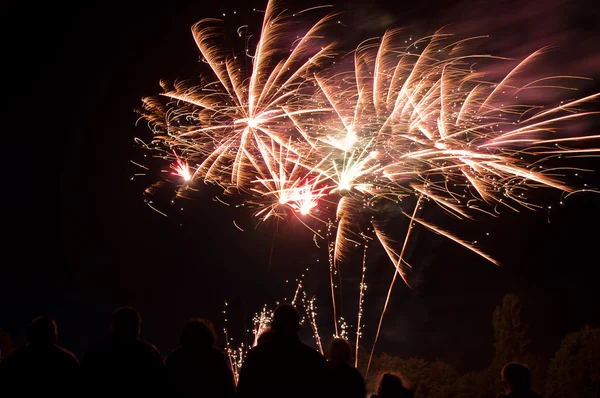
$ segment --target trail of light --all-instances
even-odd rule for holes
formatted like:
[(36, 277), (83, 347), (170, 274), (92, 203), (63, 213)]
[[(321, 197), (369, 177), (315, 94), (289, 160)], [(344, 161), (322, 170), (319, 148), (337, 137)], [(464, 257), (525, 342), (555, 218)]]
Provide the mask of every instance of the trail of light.
[(318, 326), (316, 320), (317, 313), (316, 312), (315, 299), (314, 297), (309, 300), (306, 299), (306, 294), (303, 290), (303, 302), (306, 313), (310, 323), (317, 346), (322, 356), (324, 353), (321, 341), (321, 338), (318, 330)]
[(149, 170), (149, 168), (133, 161), (129, 161), (133, 164), (137, 166), (146, 170)]
[(600, 138), (600, 135), (592, 135), (590, 136), (583, 136), (571, 137), (555, 139), (538, 139), (534, 138), (528, 139), (520, 139), (501, 141), (481, 145), (481, 147), (486, 147), (502, 145), (517, 143), (544, 144), (563, 142), (574, 141), (582, 141), (596, 139)]
[[(226, 300), (224, 303), (224, 309), (222, 312), (224, 315), (224, 321), (225, 325), (223, 331), (225, 336), (226, 344), (226, 350), (228, 357), (231, 369), (234, 375), (234, 381), (236, 386), (239, 378), (239, 374), (238, 361), (236, 358), (236, 352), (232, 349), (228, 332), (227, 324), (228, 322), (227, 311), (228, 303)], [(241, 360), (243, 362), (243, 356)]]
[(528, 133), (531, 133), (534, 127), (544, 126), (561, 121), (564, 121), (572, 119), (579, 118), (586, 116), (592, 116), (590, 115), (600, 114), (600, 112), (583, 112), (554, 118), (525, 126), (499, 136), (495, 139), (490, 142), (492, 143), (496, 143), (507, 138)]
[(362, 335), (362, 321), (364, 298), (364, 294), (368, 286), (365, 284), (366, 264), (367, 253), (368, 245), (366, 239), (365, 239), (364, 243), (362, 264), (361, 281), (359, 287), (359, 296), (357, 318), (356, 334), (355, 351), (355, 367), (358, 368), (359, 351), (359, 347), (360, 339)]
[(534, 154), (559, 154), (580, 153), (589, 153), (600, 152), (600, 148), (595, 148), (593, 149), (582, 149), (564, 150), (546, 151), (534, 152)]
[[(405, 237), (401, 252), (396, 263), (396, 270), (392, 279), (382, 311), (379, 322), (376, 334), (371, 351), (365, 374), (365, 378), (367, 377), (376, 345), (381, 329), (381, 327), (385, 313), (387, 309), (393, 288), (398, 274), (400, 274), (402, 278), (409, 287), (409, 285), (405, 278), (404, 273), (400, 271), (404, 253), (407, 243), (413, 228), (413, 222), (415, 219), (421, 200), (421, 196), (419, 196), (414, 208)], [(376, 234), (380, 241), (388, 253), (387, 244), (383, 243), (386, 240), (382, 240), (381, 235), (374, 224)], [(390, 255), (390, 259), (394, 262), (394, 258)]]
[(528, 119), (529, 121), (555, 113), (566, 110), (575, 105), (581, 104), (595, 99), (600, 97), (600, 92), (592, 95), (588, 96), (575, 100), (566, 103), (550, 109), (539, 113), (533, 116)]
[(237, 224), (234, 219), (233, 223), (236, 228), (242, 232), (244, 232), (244, 229), (243, 229), (237, 225)]
[(491, 257), (482, 251), (474, 247), (474, 246), (439, 228), (418, 218), (413, 218), (415, 222), (417, 222), (422, 225), (434, 232), (447, 238), (463, 246), (472, 251), (496, 265), (499, 265), (499, 263)]
[[(334, 269), (335, 265), (334, 264), (336, 256), (335, 255), (335, 251), (338, 247), (338, 242), (329, 244), (329, 254), (328, 258), (329, 262), (329, 268), (330, 282), (332, 305), (333, 311), (333, 315), (335, 330), (335, 335), (338, 335), (337, 310), (335, 295), (335, 286), (333, 277)], [(342, 221), (339, 220), (336, 235), (336, 241), (340, 235), (339, 231), (342, 225)], [(330, 233), (331, 221), (328, 226), (328, 237)], [(334, 255), (331, 255), (333, 251)]]
[(427, 190), (425, 186), (421, 185), (412, 184), (411, 187), (424, 196), (433, 199), (437, 203), (454, 211), (467, 218), (471, 219), (472, 217), (457, 206), (451, 203), (449, 203), (447, 199), (434, 194), (428, 190)]
[(485, 164), (491, 167), (499, 170), (504, 171), (510, 174), (528, 179), (534, 181), (568, 192), (569, 192), (573, 189), (548, 178), (544, 178), (540, 173), (535, 173), (525, 169), (520, 168), (513, 166), (506, 166), (506, 165), (493, 162), (485, 162)]
[(154, 207), (155, 206), (152, 206), (150, 202), (147, 201), (146, 204), (152, 209), (158, 213), (165, 217), (168, 217), (168, 215), (163, 212), (162, 212)]
[[(518, 73), (518, 71), (527, 65), (533, 59), (541, 54), (545, 49), (545, 48), (536, 51), (527, 57), (508, 73), (506, 77), (498, 84), (494, 88), (492, 92), (488, 95), (479, 108), (478, 112), (488, 105), (488, 104), (494, 97), (507, 83), (512, 76)], [(491, 111), (495, 111), (495, 107), (492, 107)]]
[(295, 292), (293, 300), (291, 302), (292, 305), (295, 305), (296, 301), (298, 297), (298, 294), (301, 288), (302, 288), (302, 284), (300, 281), (297, 286), (297, 288)]

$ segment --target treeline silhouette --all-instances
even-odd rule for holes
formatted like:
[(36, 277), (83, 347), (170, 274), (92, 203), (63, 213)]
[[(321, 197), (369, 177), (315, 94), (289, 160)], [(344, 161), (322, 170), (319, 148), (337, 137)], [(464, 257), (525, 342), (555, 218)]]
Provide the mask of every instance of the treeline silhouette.
[(179, 347), (163, 358), (154, 346), (140, 338), (141, 317), (138, 311), (130, 307), (119, 308), (113, 313), (110, 332), (106, 338), (90, 347), (80, 362), (72, 353), (57, 344), (58, 329), (56, 322), (46, 316), (34, 319), (27, 331), (27, 344), (17, 349), (6, 333), (0, 333), (0, 397), (42, 396), (83, 397), (128, 396), (137, 397), (316, 397), (381, 398), (396, 397), (507, 397), (599, 397), (600, 359), (600, 328), (586, 327), (565, 337), (554, 357), (549, 363), (530, 353), (527, 326), (520, 320), (520, 303), (515, 295), (507, 295), (493, 313), (496, 353), (489, 367), (481, 371), (459, 374), (451, 365), (438, 361), (430, 362), (417, 358), (403, 359), (385, 354), (378, 355), (373, 359), (367, 384), (363, 378), (364, 370), (352, 367), (352, 350), (347, 340), (337, 338), (330, 341), (325, 357), (298, 339), (301, 319), (292, 304), (281, 304), (274, 312), (271, 328), (260, 336), (257, 345), (248, 352), (236, 382), (227, 355), (216, 347), (217, 338), (213, 325), (209, 320), (196, 318), (189, 320), (181, 332)]
[(504, 387), (500, 374), (504, 365), (510, 362), (527, 363), (531, 373), (531, 383), (537, 392), (548, 398), (589, 398), (600, 397), (600, 328), (593, 328), (587, 325), (578, 331), (568, 334), (560, 344), (554, 356), (547, 357), (533, 352), (527, 324), (521, 319), (521, 307), (519, 297), (509, 294), (504, 297), (501, 305), (497, 306), (492, 316), (495, 354), (487, 368), (462, 374), (452, 365), (439, 360), (429, 361), (418, 358), (403, 359), (383, 353), (374, 357), (369, 373), (368, 388), (374, 390), (376, 381), (382, 373), (390, 371), (402, 374), (408, 385), (415, 393), (415, 397), (470, 398), (482, 398), (495, 397)]

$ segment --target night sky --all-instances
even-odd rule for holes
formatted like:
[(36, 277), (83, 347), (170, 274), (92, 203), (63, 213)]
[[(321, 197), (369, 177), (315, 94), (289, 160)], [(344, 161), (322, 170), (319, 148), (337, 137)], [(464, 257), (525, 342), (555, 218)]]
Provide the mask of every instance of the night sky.
[[(107, 332), (111, 311), (121, 305), (133, 305), (143, 313), (143, 335), (165, 354), (175, 347), (181, 326), (192, 316), (209, 317), (221, 328), (224, 299), (230, 302), (229, 327), (238, 340), (259, 307), (293, 295), (294, 281), (308, 266), (307, 289), (316, 295), (325, 337), (331, 333), (328, 268), (325, 250), (316, 248), (304, 227), (286, 223), (260, 225), (242, 210), (225, 206), (213, 199), (221, 191), (204, 185), (194, 201), (180, 200), (164, 209), (171, 217), (165, 218), (144, 204), (144, 190), (156, 181), (156, 171), (131, 179), (139, 170), (130, 160), (156, 167), (134, 143), (134, 137), (149, 138), (151, 133), (144, 122), (136, 123), (142, 97), (160, 93), (159, 79), (194, 78), (208, 69), (201, 63), (189, 27), (201, 18), (225, 16), (228, 25), (259, 24), (261, 16), (251, 10), (265, 6), (260, 2), (171, 2), (152, 4), (145, 2), (92, 2), (88, 4), (9, 7), (3, 39), (7, 42), (3, 88), (4, 149), (11, 159), (4, 164), (5, 257), (0, 278), (0, 327), (21, 343), (29, 320), (45, 313), (58, 321), (60, 343), (82, 358), (88, 344), (99, 340)], [(599, 293), (594, 287), (599, 275), (597, 226), (600, 220), (600, 195), (574, 195), (560, 205), (560, 192), (545, 190), (532, 194), (543, 210), (513, 213), (505, 209), (500, 219), (482, 218), (477, 222), (451, 225), (455, 233), (475, 239), (503, 264), (498, 268), (457, 245), (421, 229), (408, 249), (409, 262), (416, 267), (410, 278), (413, 289), (397, 284), (378, 348), (393, 354), (445, 360), (467, 370), (485, 367), (493, 355), (492, 311), (506, 293), (515, 293), (522, 299), (524, 320), (529, 323), (535, 349), (549, 357), (565, 334), (586, 325), (600, 326)], [(417, 37), (444, 25), (462, 35), (490, 34), (483, 48), (497, 55), (519, 58), (545, 45), (556, 45), (541, 67), (557, 74), (578, 74), (596, 79), (581, 88), (585, 94), (600, 91), (600, 10), (583, 0), (539, 2), (434, 1), (409, 3), (374, 1), (369, 5), (345, 4), (349, 12), (341, 17), (353, 38), (380, 35), (387, 26), (409, 26)], [(369, 255), (365, 342), (370, 344), (393, 269), (380, 249), (374, 247)], [(340, 270), (348, 282), (344, 285), (344, 313), (351, 324), (355, 321), (357, 261)], [(597, 173), (569, 177), (579, 187), (585, 182), (599, 186)], [(600, 171), (600, 161), (587, 159), (577, 164)], [(597, 124), (586, 126), (590, 134), (598, 134)], [(306, 327), (302, 338), (311, 339)], [(232, 220), (246, 230), (239, 232)]]

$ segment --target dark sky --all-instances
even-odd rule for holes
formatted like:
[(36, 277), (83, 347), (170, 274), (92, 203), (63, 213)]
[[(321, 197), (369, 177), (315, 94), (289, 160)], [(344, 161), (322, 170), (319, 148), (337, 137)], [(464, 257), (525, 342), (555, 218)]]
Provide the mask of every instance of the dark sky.
[[(325, 335), (330, 332), (326, 253), (312, 245), (312, 235), (293, 225), (256, 225), (249, 215), (224, 206), (212, 199), (219, 191), (206, 186), (195, 202), (180, 201), (167, 210), (171, 217), (162, 217), (144, 204), (143, 190), (154, 182), (154, 175), (131, 179), (138, 170), (129, 160), (143, 161), (143, 153), (134, 145), (134, 137), (150, 137), (145, 123), (135, 125), (141, 97), (159, 93), (159, 79), (195, 78), (203, 69), (189, 28), (197, 20), (237, 11), (236, 20), (227, 19), (232, 26), (261, 21), (251, 10), (265, 5), (259, 2), (164, 2), (157, 4), (137, 2), (89, 2), (85, 5), (33, 7), (31, 3), (9, 8), (3, 38), (8, 42), (3, 105), (5, 164), (5, 238), (7, 255), (0, 280), (0, 326), (20, 342), (30, 319), (44, 313), (58, 320), (61, 343), (81, 357), (89, 343), (100, 339), (107, 330), (111, 310), (122, 305), (134, 305), (144, 318), (143, 335), (165, 354), (175, 346), (180, 328), (190, 316), (208, 317), (221, 327), (223, 300), (230, 301), (230, 327), (237, 336), (264, 302), (268, 304), (292, 294), (295, 284), (282, 282), (294, 279), (310, 266), (309, 289), (318, 296)], [(456, 226), (453, 230), (475, 238), (504, 265), (500, 269), (455, 245), (422, 230), (409, 248), (410, 263), (419, 264), (411, 278), (413, 289), (397, 284), (379, 348), (398, 355), (442, 359), (469, 370), (485, 366), (493, 354), (491, 315), (505, 293), (517, 293), (523, 301), (523, 316), (530, 325), (537, 349), (550, 356), (564, 335), (587, 324), (600, 326), (599, 291), (592, 288), (599, 275), (597, 227), (600, 220), (599, 195), (574, 195), (561, 206), (559, 192), (547, 191), (535, 194), (544, 211), (503, 212), (503, 218)], [(583, 89), (589, 93), (600, 90), (600, 30), (597, 26), (600, 10), (582, 1), (522, 2), (446, 1), (403, 3), (378, 0), (367, 5), (345, 4), (352, 11), (342, 17), (355, 36), (380, 34), (387, 25), (411, 26), (417, 37), (447, 23), (457, 34), (491, 34), (486, 48), (498, 55), (519, 57), (550, 43), (557, 46), (542, 66), (559, 74), (579, 74), (597, 79)], [(369, 260), (365, 342), (370, 343), (392, 269), (381, 252), (374, 248)], [(345, 313), (350, 322), (355, 315), (355, 263), (341, 270), (349, 279), (344, 292)], [(588, 183), (599, 182), (596, 173), (585, 175)], [(586, 160), (584, 166), (599, 169), (598, 161)], [(243, 234), (233, 226), (233, 219), (247, 230)], [(585, 181), (571, 175), (578, 187)], [(598, 134), (596, 126), (588, 126), (590, 133)]]

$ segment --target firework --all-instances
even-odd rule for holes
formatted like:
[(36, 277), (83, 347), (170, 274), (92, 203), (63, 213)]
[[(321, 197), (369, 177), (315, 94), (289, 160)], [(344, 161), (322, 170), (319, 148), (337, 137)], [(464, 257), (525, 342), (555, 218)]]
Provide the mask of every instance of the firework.
[[(304, 35), (290, 34), (290, 21), (305, 17), (309, 12), (286, 13), (275, 0), (268, 3), (257, 43), (247, 41), (239, 54), (223, 47), (221, 21), (205, 18), (192, 27), (193, 37), (211, 73), (203, 77), (201, 84), (178, 83), (171, 87), (164, 82), (162, 98), (144, 98), (142, 114), (154, 132), (152, 143), (143, 145), (167, 161), (186, 187), (203, 180), (244, 196), (258, 219), (265, 221), (273, 218), (298, 220), (315, 232), (315, 239), (328, 239), (311, 226), (321, 223), (336, 231), (329, 246), (333, 309), (335, 314), (334, 271), (352, 247), (368, 244), (358, 225), (362, 212), (374, 213), (387, 202), (410, 221), (403, 245), (397, 245), (381, 224), (373, 223), (372, 231), (396, 268), (387, 299), (398, 275), (408, 284), (406, 276), (411, 267), (403, 256), (413, 226), (418, 224), (457, 243), (496, 264), (495, 260), (481, 249), (426, 220), (425, 204), (435, 204), (458, 220), (472, 219), (480, 212), (497, 216), (501, 207), (534, 209), (540, 207), (528, 201), (529, 188), (548, 187), (571, 193), (578, 191), (564, 182), (569, 165), (553, 165), (571, 155), (587, 156), (600, 150), (592, 145), (600, 135), (573, 135), (565, 125), (600, 112), (583, 110), (600, 95), (570, 98), (552, 106), (532, 102), (526, 94), (552, 86), (553, 90), (568, 89), (574, 77), (530, 76), (535, 62), (546, 50), (537, 51), (522, 60), (500, 78), (492, 78), (485, 67), (478, 71), (474, 64), (505, 65), (507, 60), (470, 51), (476, 38), (459, 39), (442, 31), (415, 41), (402, 29), (390, 29), (380, 38), (363, 41), (350, 53), (333, 54), (334, 46), (325, 33), (336, 14), (329, 14), (304, 30)], [(356, 342), (360, 335), (365, 265), (363, 260)], [(398, 202), (410, 197), (418, 198), (413, 211), (405, 212)], [(314, 302), (301, 296), (311, 315), (315, 336)]]
[[(323, 17), (287, 48), (284, 33), (290, 17), (273, 0), (266, 8), (263, 24), (254, 55), (235, 55), (220, 46), (221, 32), (217, 19), (200, 20), (191, 30), (199, 49), (216, 80), (195, 86), (180, 82), (162, 94), (168, 101), (145, 99), (143, 114), (154, 130), (153, 144), (145, 147), (158, 152), (188, 185), (200, 180), (250, 195), (256, 216), (265, 221), (272, 216), (313, 218), (326, 223), (328, 219), (342, 220), (337, 229), (335, 260), (342, 260), (349, 235), (360, 236), (343, 222), (359, 209), (416, 195), (438, 205), (458, 219), (471, 218), (476, 211), (493, 212), (496, 206), (535, 208), (526, 198), (527, 187), (547, 186), (569, 192), (574, 190), (561, 181), (559, 168), (544, 170), (541, 162), (567, 154), (597, 152), (596, 148), (568, 148), (563, 145), (596, 139), (600, 136), (561, 136), (561, 124), (599, 112), (579, 112), (578, 107), (597, 98), (599, 94), (570, 100), (551, 108), (518, 103), (519, 95), (538, 86), (551, 77), (523, 82), (519, 76), (543, 51), (534, 52), (498, 81), (487, 81), (485, 73), (472, 69), (476, 60), (495, 61), (494, 57), (469, 53), (469, 39), (460, 40), (441, 32), (419, 40), (406, 40), (406, 34), (400, 29), (387, 30), (381, 39), (367, 40), (337, 62), (332, 60), (332, 46), (321, 33), (334, 16)], [(436, 233), (443, 234), (494, 262), (481, 251), (418, 217), (414, 220)], [(335, 205), (335, 214), (315, 216), (320, 202)], [(242, 57), (251, 57), (251, 69), (242, 68)]]
[(242, 342), (238, 348), (234, 348), (232, 344), (232, 338), (230, 338), (228, 330), (228, 314), (227, 310), (228, 306), (228, 302), (225, 300), (223, 313), (224, 317), (224, 324), (223, 331), (225, 338), (225, 349), (229, 359), (229, 365), (234, 375), (234, 381), (237, 386), (239, 376), (239, 372), (244, 361), (247, 350)]

